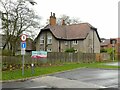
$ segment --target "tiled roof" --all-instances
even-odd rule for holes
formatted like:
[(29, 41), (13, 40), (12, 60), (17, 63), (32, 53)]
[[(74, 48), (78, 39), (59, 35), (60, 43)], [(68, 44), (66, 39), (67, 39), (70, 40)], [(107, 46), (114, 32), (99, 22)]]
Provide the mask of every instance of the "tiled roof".
[(102, 43), (101, 41), (101, 46), (105, 46), (110, 44), (110, 39), (105, 39)]
[(99, 39), (99, 36), (97, 32), (96, 28), (95, 28), (88, 23), (81, 23), (79, 24), (65, 25), (53, 25), (55, 26), (47, 25), (44, 29), (43, 27), (42, 31), (46, 30), (50, 30), (55, 37), (59, 39), (65, 39), (69, 40), (74, 39), (85, 39), (89, 33), (92, 27), (94, 31), (95, 30), (98, 36)]
[(120, 44), (120, 38), (110, 38), (112, 39), (116, 39), (118, 44), (119, 42)]
[(117, 44), (120, 43), (120, 38), (111, 38), (109, 39), (102, 40), (104, 41), (102, 43), (101, 41), (101, 46), (105, 46), (110, 44), (110, 40), (111, 39), (116, 39), (118, 41), (116, 42)]

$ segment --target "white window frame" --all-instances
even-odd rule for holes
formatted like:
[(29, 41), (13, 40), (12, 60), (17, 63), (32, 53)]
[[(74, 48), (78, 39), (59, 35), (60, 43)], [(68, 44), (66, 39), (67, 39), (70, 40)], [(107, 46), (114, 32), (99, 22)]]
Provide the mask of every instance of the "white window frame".
[(73, 45), (77, 45), (78, 44), (78, 40), (74, 40), (73, 43)]
[(50, 49), (47, 49), (47, 52), (52, 52), (52, 51), (51, 47)]
[(40, 36), (40, 44), (44, 44), (44, 36), (42, 36), (44, 35)]
[(52, 44), (52, 36), (48, 36), (47, 39), (47, 44)]

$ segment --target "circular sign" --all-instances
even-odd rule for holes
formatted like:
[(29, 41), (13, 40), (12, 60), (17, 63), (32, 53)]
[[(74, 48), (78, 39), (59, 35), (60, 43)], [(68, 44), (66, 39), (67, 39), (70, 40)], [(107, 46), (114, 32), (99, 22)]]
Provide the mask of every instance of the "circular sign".
[(26, 41), (27, 36), (24, 34), (22, 34), (21, 37), (21, 39), (23, 42)]

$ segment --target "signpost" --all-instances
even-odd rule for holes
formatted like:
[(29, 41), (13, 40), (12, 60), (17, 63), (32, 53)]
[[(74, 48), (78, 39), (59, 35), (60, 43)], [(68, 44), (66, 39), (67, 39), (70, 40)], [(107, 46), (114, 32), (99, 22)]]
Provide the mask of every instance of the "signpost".
[(112, 41), (113, 47), (112, 45), (113, 49), (113, 62), (115, 59), (115, 41), (114, 40)]
[[(32, 51), (32, 56), (30, 56), (34, 59), (37, 59), (42, 58), (43, 59), (47, 58), (47, 52), (45, 51)], [(33, 63), (31, 64), (32, 68), (32, 75), (34, 72), (34, 64)]]
[(22, 42), (21, 43), (21, 55), (23, 55), (22, 62), (23, 66), (22, 64), (22, 75), (24, 75), (24, 58), (26, 46), (26, 42), (27, 36), (24, 34), (22, 34), (21, 37), (20, 37)]
[(26, 42), (21, 42), (21, 48), (26, 48)]
[(22, 42), (25, 42), (27, 37), (27, 35), (26, 34), (22, 34), (21, 37), (20, 37)]

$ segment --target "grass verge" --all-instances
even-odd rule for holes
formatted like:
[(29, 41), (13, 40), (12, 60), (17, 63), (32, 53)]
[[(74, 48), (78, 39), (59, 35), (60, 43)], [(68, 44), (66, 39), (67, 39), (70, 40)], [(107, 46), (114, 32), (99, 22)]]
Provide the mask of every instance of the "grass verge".
[(2, 78), (3, 82), (5, 80), (15, 80), (25, 78), (33, 77), (34, 76), (38, 76), (42, 75), (49, 74), (62, 71), (69, 70), (77, 68), (83, 68), (81, 67), (88, 68), (97, 68), (112, 69), (116, 69), (120, 68), (120, 65), (119, 67), (117, 66), (113, 66), (105, 65), (105, 63), (66, 63), (58, 66), (54, 66), (42, 67), (35, 67), (34, 70), (34, 74), (32, 74), (32, 70), (30, 69), (25, 69), (24, 74), (24, 76), (22, 76), (22, 70), (21, 69), (12, 71), (3, 71), (2, 74)]

